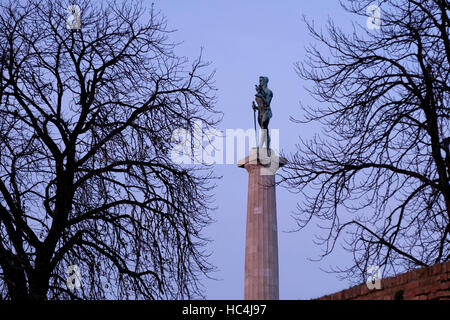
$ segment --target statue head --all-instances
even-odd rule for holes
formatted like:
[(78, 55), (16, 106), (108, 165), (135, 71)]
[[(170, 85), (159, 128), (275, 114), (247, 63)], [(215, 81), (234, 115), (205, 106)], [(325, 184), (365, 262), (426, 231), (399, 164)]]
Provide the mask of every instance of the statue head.
[(267, 87), (268, 81), (269, 83), (269, 78), (265, 76), (260, 76), (259, 78), (259, 82), (260, 86), (265, 87)]

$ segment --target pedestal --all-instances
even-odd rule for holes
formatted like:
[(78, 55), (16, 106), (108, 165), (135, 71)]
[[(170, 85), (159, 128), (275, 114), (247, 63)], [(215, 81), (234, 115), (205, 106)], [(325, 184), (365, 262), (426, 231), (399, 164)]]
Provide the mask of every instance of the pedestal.
[(246, 233), (245, 262), (245, 276), (244, 299), (249, 300), (275, 300), (279, 299), (278, 243), (277, 232), (276, 197), (275, 184), (275, 174), (278, 168), (286, 164), (286, 160), (277, 156), (273, 150), (262, 149), (253, 148), (250, 152), (249, 156), (238, 162), (238, 167), (245, 168), (249, 173), (247, 212)]

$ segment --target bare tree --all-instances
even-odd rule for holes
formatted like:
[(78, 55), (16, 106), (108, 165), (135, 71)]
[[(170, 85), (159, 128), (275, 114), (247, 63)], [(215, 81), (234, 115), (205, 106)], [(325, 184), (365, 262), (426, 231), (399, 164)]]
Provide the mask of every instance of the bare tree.
[[(449, 260), (450, 254), (450, 151), (449, 64), (450, 60), (449, 21), (450, 2), (441, 0), (378, 0), (381, 17), (379, 30), (366, 28), (366, 24), (353, 24), (353, 34), (347, 34), (330, 20), (325, 33), (316, 29), (311, 22), (306, 22), (311, 34), (326, 51), (321, 51), (314, 46), (308, 47), (308, 57), (296, 66), (300, 77), (313, 83), (310, 91), (319, 104), (304, 107), (306, 118), (299, 121), (314, 121), (324, 126), (328, 132), (310, 139), (302, 139), (297, 152), (290, 157), (290, 165), (285, 166), (284, 177), (288, 187), (303, 194), (304, 201), (299, 203), (297, 221), (300, 228), (317, 218), (326, 231), (317, 238), (324, 247), (323, 257), (332, 252), (338, 239), (342, 239), (346, 249), (353, 253), (354, 263), (334, 269), (353, 280), (360, 281), (369, 265), (379, 265), (386, 275)], [(362, 17), (361, 21), (367, 22), (366, 10), (373, 1), (348, 0), (340, 3), (347, 11)]]
[[(67, 11), (72, 2), (28, 0), (1, 4), (0, 16), (0, 298), (19, 299), (113, 298), (124, 299), (176, 299), (196, 297), (203, 295), (198, 276), (207, 274), (213, 268), (208, 262), (207, 240), (202, 235), (201, 230), (212, 221), (208, 213), (211, 206), (210, 192), (214, 178), (208, 168), (180, 166), (170, 159), (172, 130), (179, 128), (193, 130), (194, 120), (202, 120), (206, 127), (215, 126), (221, 117), (213, 108), (215, 98), (211, 72), (204, 73), (206, 64), (201, 61), (201, 56), (191, 64), (174, 53), (175, 45), (168, 40), (169, 31), (161, 14), (136, 2), (128, 3), (77, 1), (81, 14), (81, 29), (73, 28), (77, 24), (65, 25), (72, 12)], [(76, 279), (67, 268), (73, 265), (80, 266), (81, 289), (68, 290)]]

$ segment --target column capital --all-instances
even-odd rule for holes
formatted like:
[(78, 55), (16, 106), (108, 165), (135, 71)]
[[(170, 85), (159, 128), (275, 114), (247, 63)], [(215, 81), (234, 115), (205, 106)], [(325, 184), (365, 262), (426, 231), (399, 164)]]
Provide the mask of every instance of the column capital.
[(238, 168), (245, 168), (249, 172), (255, 169), (261, 169), (261, 175), (274, 175), (278, 169), (287, 164), (287, 159), (280, 157), (274, 150), (265, 148), (252, 148), (248, 156), (238, 161)]

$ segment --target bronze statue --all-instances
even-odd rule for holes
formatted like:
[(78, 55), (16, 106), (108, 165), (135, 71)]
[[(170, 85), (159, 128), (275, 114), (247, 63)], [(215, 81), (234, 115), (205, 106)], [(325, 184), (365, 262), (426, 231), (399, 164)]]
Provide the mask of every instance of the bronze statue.
[[(255, 97), (257, 105), (256, 107), (255, 102), (252, 102), (252, 107), (254, 111), (258, 110), (258, 122), (262, 132), (259, 147), (263, 147), (266, 143), (266, 147), (269, 151), (270, 145), (270, 138), (268, 130), (269, 121), (272, 116), (272, 112), (270, 106), (273, 95), (272, 90), (268, 89), (267, 85), (269, 80), (268, 77), (260, 76), (259, 79), (259, 85), (255, 85), (256, 92)], [(255, 122), (255, 132), (256, 130), (256, 120)]]

